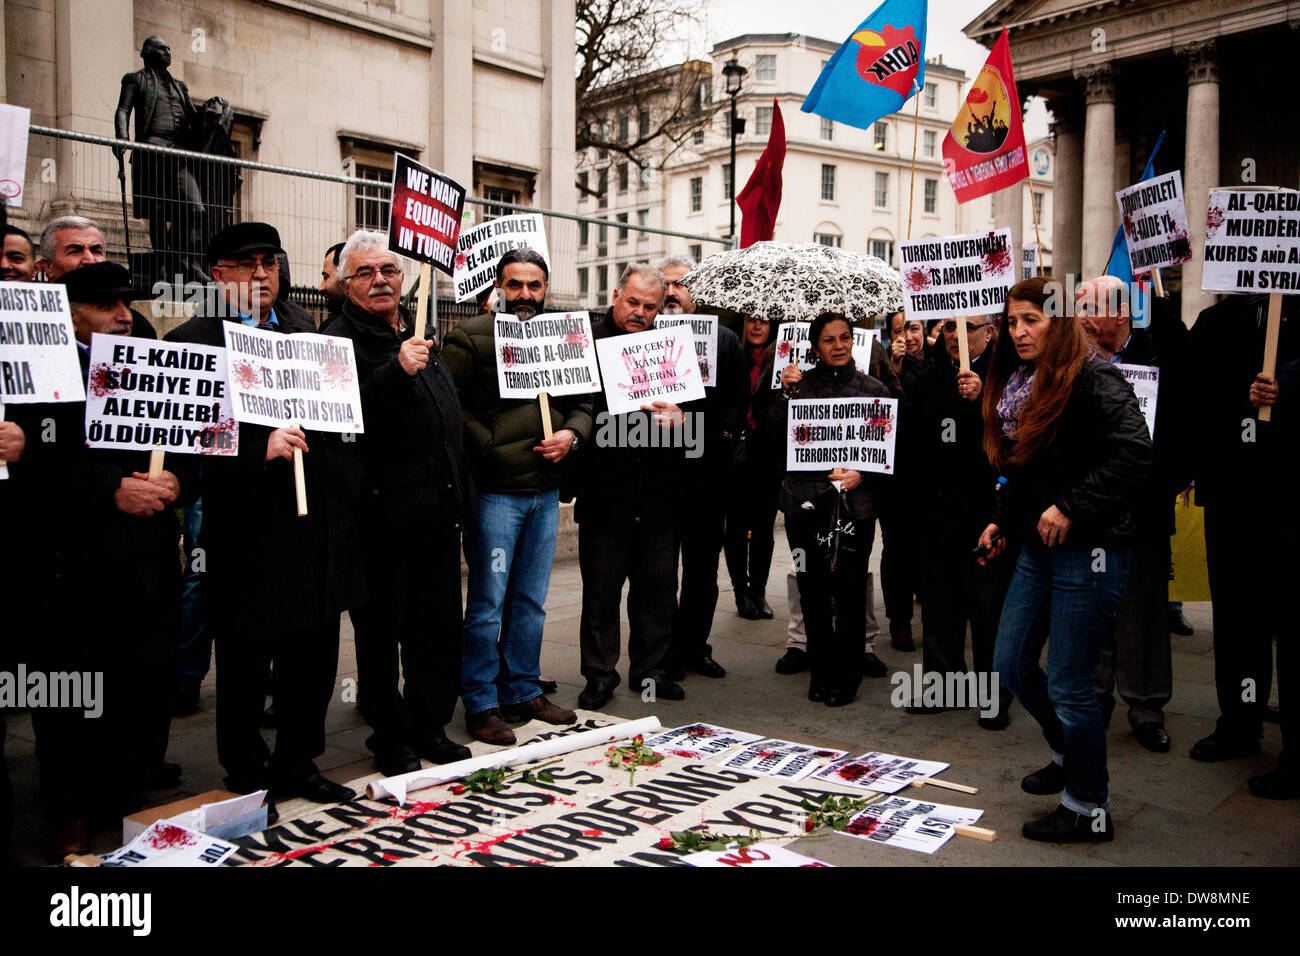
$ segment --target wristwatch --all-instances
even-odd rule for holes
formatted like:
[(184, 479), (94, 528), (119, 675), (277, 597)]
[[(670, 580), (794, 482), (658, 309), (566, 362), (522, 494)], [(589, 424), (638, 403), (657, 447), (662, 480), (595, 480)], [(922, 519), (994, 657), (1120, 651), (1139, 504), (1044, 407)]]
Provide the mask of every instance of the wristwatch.
[(569, 450), (569, 454), (577, 451), (581, 443), (581, 436), (576, 431), (572, 432), (573, 438)]

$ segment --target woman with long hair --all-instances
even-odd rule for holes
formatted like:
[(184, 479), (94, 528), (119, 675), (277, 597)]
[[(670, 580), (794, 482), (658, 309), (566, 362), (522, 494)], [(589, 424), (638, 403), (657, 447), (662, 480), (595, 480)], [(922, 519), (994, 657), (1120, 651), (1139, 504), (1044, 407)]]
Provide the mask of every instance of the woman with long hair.
[[(1130, 506), (1153, 461), (1150, 437), (1134, 393), (1120, 373), (1095, 353), (1059, 281), (1036, 277), (1020, 282), (1009, 291), (984, 397), (984, 451), (1000, 476), (992, 517), (978, 542), (994, 560), (1011, 537), (1023, 542), (1002, 611), (994, 654), (994, 667), (1003, 682), (1041, 726), (1052, 752), (1052, 762), (1021, 780), (1024, 791), (1041, 795), (1061, 793), (1060, 804), (1049, 816), (1025, 824), (1022, 832), (1030, 839), (1059, 842), (1112, 840), (1104, 725), (1093, 678), (1102, 645), (1111, 630), (1128, 578), (1133, 523)], [(1047, 673), (1037, 662), (1046, 643)]]

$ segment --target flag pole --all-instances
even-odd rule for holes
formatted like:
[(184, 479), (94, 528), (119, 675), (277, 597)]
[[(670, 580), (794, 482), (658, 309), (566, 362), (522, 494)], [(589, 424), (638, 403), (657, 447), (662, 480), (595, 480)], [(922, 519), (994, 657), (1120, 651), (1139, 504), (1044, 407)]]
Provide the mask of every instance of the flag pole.
[(1043, 277), (1043, 252), (1039, 230), (1038, 210), (1034, 202), (1034, 195), (1032, 185), (1032, 176), (1027, 177), (1030, 187), (1031, 216), (1033, 222), (1037, 247), (1037, 254), (1038, 276)]
[(914, 130), (909, 187), (909, 208), (907, 232), (907, 239), (910, 240), (911, 234), (914, 199), (914, 189), (915, 169), (919, 123), (919, 106), (921, 93), (914, 79)]

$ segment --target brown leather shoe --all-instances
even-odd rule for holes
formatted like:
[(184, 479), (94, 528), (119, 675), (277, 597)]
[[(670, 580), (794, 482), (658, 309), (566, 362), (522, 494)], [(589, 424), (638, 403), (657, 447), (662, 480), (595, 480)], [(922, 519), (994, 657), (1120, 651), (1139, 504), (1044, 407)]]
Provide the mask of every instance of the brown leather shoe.
[(466, 725), (468, 732), (477, 739), (486, 743), (501, 746), (510, 746), (516, 744), (516, 738), (513, 732), (502, 719), (500, 712), (496, 707), (482, 712), (467, 716)]
[(543, 694), (516, 705), (503, 707), (500, 716), (507, 722), (519, 723), (537, 719), (550, 724), (559, 725), (567, 725), (576, 722), (576, 715), (574, 711), (561, 708), (551, 702)]
[(47, 856), (51, 863), (62, 863), (67, 856), (89, 854), (88, 830), (86, 820), (74, 819), (66, 822), (47, 837)]

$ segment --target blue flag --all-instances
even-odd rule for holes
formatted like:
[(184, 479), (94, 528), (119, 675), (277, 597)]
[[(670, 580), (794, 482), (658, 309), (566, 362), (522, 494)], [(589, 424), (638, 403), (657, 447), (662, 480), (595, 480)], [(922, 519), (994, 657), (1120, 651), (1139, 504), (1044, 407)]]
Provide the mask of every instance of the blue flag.
[[(1150, 321), (1149, 303), (1144, 301), (1147, 294), (1134, 287), (1134, 278), (1124, 229), (1122, 224), (1118, 230), (1112, 245), (1112, 250), (1104, 274), (1119, 278), (1132, 289), (1131, 313), (1133, 317), (1133, 326), (1139, 328), (1147, 327)], [(1138, 182), (1146, 181), (1155, 175), (1154, 161), (1168, 130), (1161, 132), (1154, 145), (1150, 157)]]
[(802, 106), (802, 110), (861, 129), (868, 129), (880, 118), (899, 110), (913, 93), (923, 90), (925, 60), (924, 53), (926, 30), (927, 0), (885, 0), (840, 46), (822, 71)]

